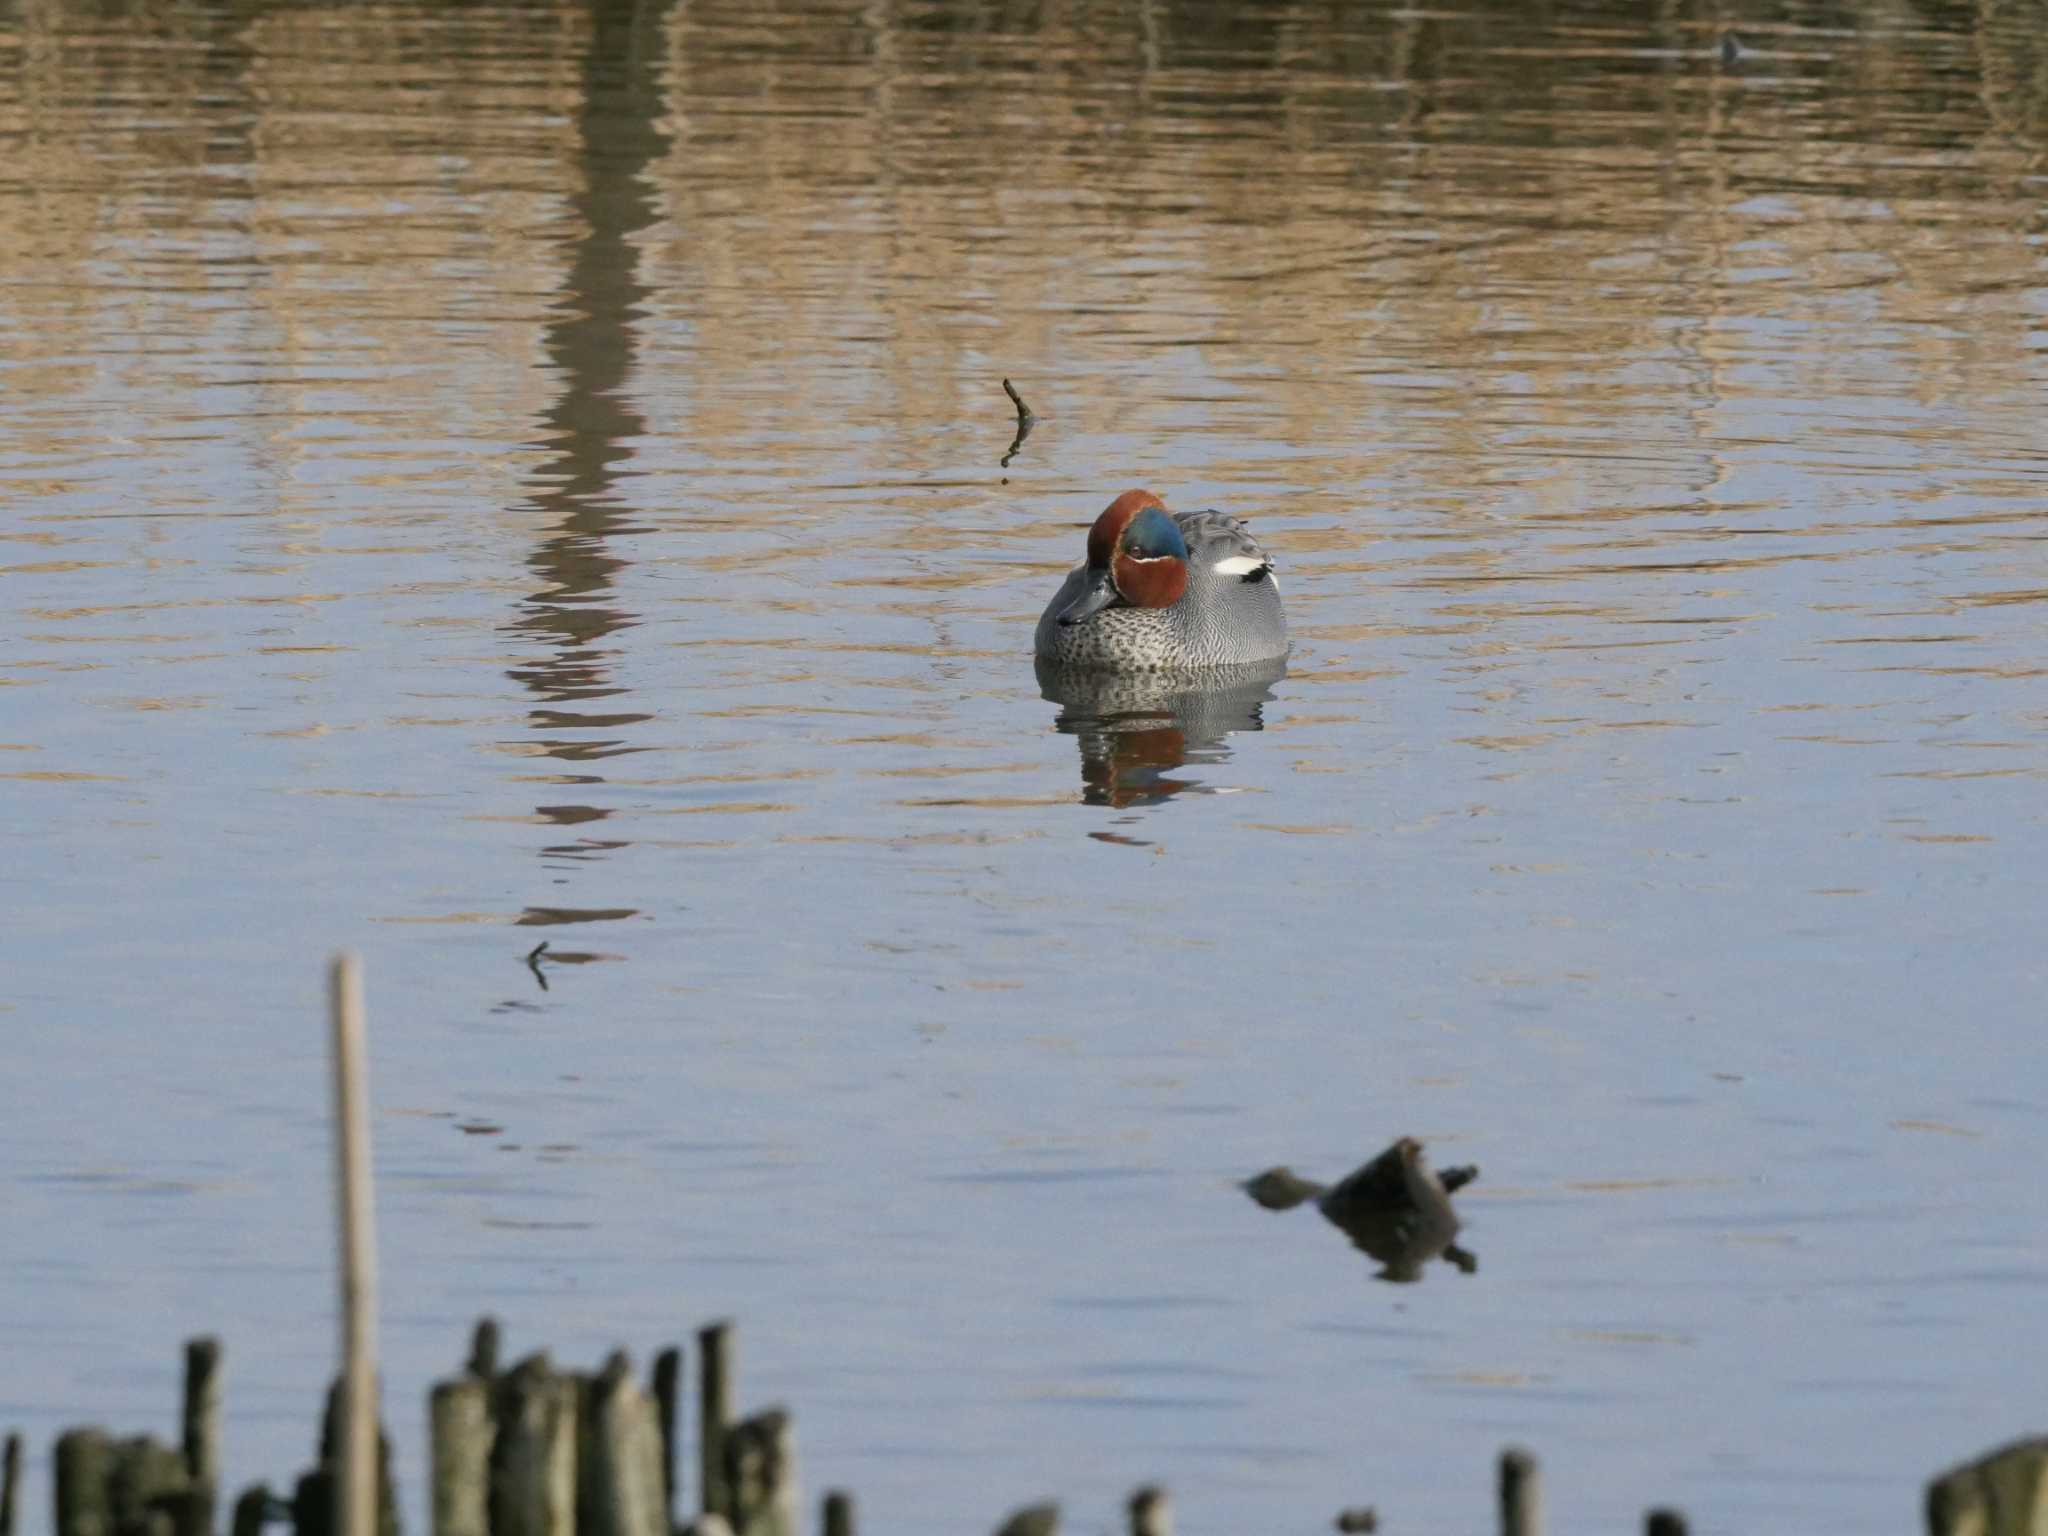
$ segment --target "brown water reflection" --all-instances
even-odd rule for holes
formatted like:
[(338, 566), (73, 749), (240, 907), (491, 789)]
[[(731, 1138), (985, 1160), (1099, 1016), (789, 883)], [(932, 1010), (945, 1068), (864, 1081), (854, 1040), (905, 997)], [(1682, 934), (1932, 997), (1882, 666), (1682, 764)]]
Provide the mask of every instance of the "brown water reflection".
[[(544, 756), (583, 765), (635, 750), (616, 733), (654, 718), (647, 710), (562, 708), (626, 695), (611, 673), (611, 639), (637, 620), (615, 603), (614, 577), (624, 561), (612, 552), (614, 539), (634, 532), (630, 502), (618, 491), (619, 474), (648, 425), (625, 391), (635, 358), (635, 320), (650, 291), (638, 281), (635, 236), (658, 222), (646, 171), (665, 147), (660, 86), (651, 57), (668, 5), (612, 2), (591, 6), (592, 33), (585, 46), (574, 164), (584, 183), (571, 205), (577, 234), (560, 298), (543, 337), (546, 354), (563, 385), (560, 400), (547, 414), (528, 500), (555, 520), (527, 562), (541, 583), (510, 628), (515, 637), (552, 647), (547, 655), (509, 670), (540, 701), (529, 717), (543, 737)], [(521, 926), (628, 919), (636, 909), (565, 910), (552, 906), (526, 908)], [(582, 838), (542, 850), (550, 868), (628, 846), (625, 841)], [(609, 817), (610, 809), (585, 804), (537, 807), (551, 825), (583, 825)], [(578, 782), (601, 785), (603, 778), (589, 773)]]
[[(2036, 1388), (2008, 1341), (2037, 1308), (2048, 1110), (2023, 1064), (2038, 1034), (2048, 732), (2043, 696), (2048, 29), (2030, 5), (1303, 4), (270, 4), (258, 0), (0, 0), (0, 856), (13, 930), (1, 1205), (38, 1243), (8, 1274), (10, 1421), (33, 1433), (121, 1414), (180, 1329), (237, 1325), (233, 1481), (296, 1464), (329, 1343), (312, 1197), (326, 1180), (300, 971), (350, 937), (369, 950), (379, 1054), (392, 1394), (412, 1402), (478, 1305), (579, 1359), (725, 1311), (745, 1319), (760, 1389), (802, 1415), (807, 1463), (904, 1532), (945, 1531), (1055, 1490), (1094, 1508), (1157, 1475), (1219, 1529), (1299, 1522), (1353, 1498), (1362, 1454), (1381, 1507), (1482, 1523), (1444, 1500), (1441, 1447), (1516, 1437), (1573, 1466), (1567, 1522), (1618, 1526), (1669, 1500), (1715, 1525), (1849, 1533), (1901, 1518), (1922, 1472), (2009, 1436)], [(1284, 563), (1296, 651), (1287, 673), (1216, 697), (1040, 691), (1029, 631), (1106, 494), (1132, 483), (1248, 517)], [(1488, 1165), (1481, 1277), (1368, 1288), (1341, 1243), (1281, 1243), (1229, 1185), (1273, 1150), (1336, 1170), (1382, 1125), (1411, 1123)], [(1010, 464), (1008, 377), (1038, 416)]]
[(1262, 709), (1287, 671), (1284, 658), (1272, 663), (1194, 673), (1148, 672), (1122, 676), (1034, 663), (1042, 696), (1060, 706), (1055, 728), (1078, 739), (1084, 802), (1118, 808), (1157, 804), (1200, 785), (1198, 777), (1179, 770), (1224, 759), (1223, 741), (1233, 732), (1262, 730)]

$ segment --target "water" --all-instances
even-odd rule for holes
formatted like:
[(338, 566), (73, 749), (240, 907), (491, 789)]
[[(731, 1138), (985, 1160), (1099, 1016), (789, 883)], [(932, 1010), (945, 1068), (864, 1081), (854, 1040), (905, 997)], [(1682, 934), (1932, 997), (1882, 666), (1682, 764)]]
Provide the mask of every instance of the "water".
[[(574, 1362), (741, 1320), (744, 1400), (796, 1409), (807, 1488), (854, 1487), (873, 1526), (937, 1536), (1053, 1493), (1091, 1530), (1144, 1478), (1173, 1485), (1189, 1532), (1308, 1529), (1368, 1501), (1396, 1528), (1485, 1527), (1498, 1445), (1538, 1449), (1560, 1526), (1618, 1529), (1670, 1501), (1706, 1531), (1903, 1529), (1929, 1474), (2036, 1425), (2048, 1102), (2038, 1063), (2048, 761), (2043, 49), (2036, 17), (1998, 7), (1517, 7), (422, 6), (0, 5), (0, 870), (9, 918), (0, 1117), (0, 1421), (30, 1432), (36, 1509), (63, 1424), (165, 1425), (185, 1333), (226, 1336), (231, 1480), (299, 1467), (333, 1346), (320, 966), (337, 945), (361, 947), (371, 990), (388, 1403), (418, 1524), (420, 1401), (481, 1309)], [(1043, 698), (1029, 631), (1099, 507), (1130, 485), (1245, 515), (1276, 555), (1298, 645), (1285, 678), (1210, 710)], [(1477, 1267), (1394, 1286), (1312, 1214), (1261, 1212), (1232, 1185), (1274, 1162), (1329, 1179), (1408, 1132), (1483, 1176), (1459, 1197)], [(1008, 376), (1043, 419), (1011, 465)]]

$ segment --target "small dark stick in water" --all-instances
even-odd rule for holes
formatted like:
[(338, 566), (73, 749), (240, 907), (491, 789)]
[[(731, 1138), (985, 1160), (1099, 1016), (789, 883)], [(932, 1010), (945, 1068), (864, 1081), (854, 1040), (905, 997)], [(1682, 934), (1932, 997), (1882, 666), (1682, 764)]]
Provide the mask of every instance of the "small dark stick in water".
[(1028, 437), (1037, 419), (1010, 381), (1006, 377), (1002, 382), (1003, 389), (1015, 406), (1017, 415), (1017, 426), (1015, 435), (1009, 448), (1001, 460), (1001, 467), (1007, 468)]

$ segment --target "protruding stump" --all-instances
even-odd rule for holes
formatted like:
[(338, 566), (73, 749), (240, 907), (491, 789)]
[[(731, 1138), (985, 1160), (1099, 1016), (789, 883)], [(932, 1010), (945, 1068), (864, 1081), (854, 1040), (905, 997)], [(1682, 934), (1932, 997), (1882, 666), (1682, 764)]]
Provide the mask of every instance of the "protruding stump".
[(269, 1517), (272, 1500), (271, 1491), (266, 1484), (258, 1483), (246, 1488), (237, 1499), (232, 1514), (231, 1536), (262, 1536), (263, 1527)]
[(11, 1433), (6, 1437), (4, 1455), (0, 1455), (0, 1536), (15, 1536), (17, 1525), (17, 1510), (21, 1484), (22, 1440), (19, 1433)]
[(996, 1536), (1058, 1536), (1060, 1512), (1057, 1502), (1045, 1502), (1024, 1507), (1013, 1512), (997, 1530)]
[(1369, 1506), (1348, 1507), (1338, 1513), (1334, 1522), (1334, 1528), (1345, 1536), (1360, 1536), (1364, 1533), (1375, 1533), (1379, 1527), (1376, 1508)]
[(625, 1352), (619, 1350), (589, 1384), (585, 1412), (584, 1455), (578, 1483), (582, 1514), (578, 1527), (579, 1536), (667, 1536), (669, 1523), (662, 1467), (662, 1441), (655, 1411), (633, 1378)]
[(576, 1536), (577, 1480), (577, 1387), (573, 1379), (556, 1376), (545, 1354), (535, 1354), (500, 1378), (495, 1392), (497, 1431), (490, 1459), (489, 1527), (494, 1536)]
[(1536, 1458), (1526, 1450), (1511, 1448), (1501, 1454), (1499, 1469), (1499, 1488), (1502, 1536), (1542, 1536), (1542, 1517), (1540, 1475)]
[(57, 1440), (54, 1453), (54, 1536), (114, 1536), (108, 1498), (108, 1481), (112, 1458), (112, 1445), (105, 1431), (94, 1426), (68, 1431)]
[(295, 1536), (337, 1536), (337, 1480), (332, 1468), (323, 1465), (314, 1468), (301, 1475), (296, 1484), (290, 1507), (290, 1520)]
[(1931, 1536), (2032, 1536), (2048, 1527), (2048, 1437), (2037, 1437), (2008, 1445), (1946, 1473), (1928, 1486), (1926, 1501), (1927, 1528)]
[(659, 1416), (664, 1520), (670, 1524), (674, 1518), (678, 1445), (681, 1429), (681, 1407), (680, 1403), (682, 1356), (680, 1348), (672, 1346), (662, 1350), (655, 1358), (652, 1375), (652, 1388)]
[(700, 1405), (698, 1418), (700, 1449), (699, 1491), (701, 1512), (733, 1518), (729, 1487), (726, 1482), (724, 1439), (733, 1416), (733, 1331), (730, 1323), (721, 1321), (699, 1330)]
[(500, 1325), (496, 1319), (487, 1315), (480, 1318), (473, 1329), (471, 1351), (465, 1367), (471, 1376), (487, 1383), (495, 1381), (499, 1368), (501, 1337)]
[(832, 1489), (825, 1494), (822, 1503), (822, 1536), (854, 1536), (856, 1528), (853, 1497), (848, 1491)]
[[(295, 1512), (305, 1506), (307, 1514), (294, 1513), (301, 1526), (296, 1536), (310, 1536), (304, 1520), (314, 1520), (320, 1536), (347, 1536), (341, 1528), (343, 1485), (341, 1477), (345, 1415), (348, 1406), (345, 1377), (337, 1377), (330, 1383), (321, 1430), (318, 1467), (300, 1482), (294, 1498)], [(380, 1419), (373, 1418), (371, 1481), (374, 1502), (370, 1506), (373, 1536), (399, 1536), (397, 1505), (392, 1469), (391, 1439)], [(308, 1502), (323, 1497), (330, 1502), (324, 1510), (312, 1508)]]
[(772, 1409), (735, 1423), (724, 1435), (723, 1473), (730, 1506), (729, 1517), (736, 1536), (797, 1536), (799, 1513), (793, 1424), (785, 1410)]
[(435, 1384), (430, 1395), (430, 1515), (432, 1536), (488, 1536), (491, 1451), (495, 1432), (490, 1410), (490, 1388), (485, 1380), (472, 1374)]
[(185, 1523), (190, 1531), (206, 1536), (212, 1531), (220, 1470), (221, 1344), (213, 1337), (196, 1337), (186, 1342), (182, 1413), (182, 1454), (190, 1481), (189, 1506)]
[(1172, 1536), (1173, 1523), (1170, 1499), (1164, 1489), (1156, 1485), (1145, 1485), (1134, 1491), (1128, 1502), (1129, 1528), (1130, 1536)]
[(105, 1492), (110, 1531), (117, 1536), (181, 1536), (189, 1530), (188, 1501), (191, 1483), (182, 1453), (151, 1437), (139, 1436), (114, 1443), (108, 1463)]
[(1687, 1521), (1681, 1512), (1668, 1508), (1656, 1508), (1647, 1512), (1645, 1519), (1645, 1536), (1687, 1536), (1688, 1528)]

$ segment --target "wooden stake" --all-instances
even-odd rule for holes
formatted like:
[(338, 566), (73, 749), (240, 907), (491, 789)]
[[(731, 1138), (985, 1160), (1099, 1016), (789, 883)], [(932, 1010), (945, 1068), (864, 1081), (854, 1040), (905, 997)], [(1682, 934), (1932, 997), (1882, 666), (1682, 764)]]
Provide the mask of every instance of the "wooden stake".
[(4, 1458), (0, 1458), (0, 1536), (15, 1536), (17, 1504), (21, 1482), (22, 1439), (18, 1433), (9, 1433), (5, 1443)]
[(1542, 1517), (1540, 1475), (1536, 1458), (1524, 1449), (1512, 1448), (1502, 1452), (1499, 1471), (1502, 1536), (1541, 1536), (1543, 1523)]
[(1647, 1512), (1645, 1524), (1645, 1536), (1687, 1536), (1688, 1526), (1682, 1512), (1667, 1508), (1657, 1508)]
[(681, 1427), (680, 1404), (682, 1354), (679, 1348), (671, 1346), (661, 1351), (655, 1359), (652, 1376), (652, 1388), (658, 1411), (660, 1427), (664, 1528), (674, 1523), (678, 1441)]
[(1058, 1536), (1061, 1510), (1056, 1502), (1046, 1502), (1025, 1507), (1013, 1512), (997, 1530), (997, 1536)]
[(112, 1530), (108, 1486), (114, 1450), (105, 1431), (92, 1426), (68, 1431), (57, 1440), (54, 1453), (55, 1536), (101, 1536)]
[(365, 1038), (359, 961), (351, 951), (335, 958), (330, 973), (341, 1314), (342, 1406), (337, 1464), (337, 1536), (373, 1536), (377, 1518), (376, 1483), (375, 1341), (376, 1293), (372, 1175), (369, 1144)]
[(236, 1501), (232, 1515), (231, 1536), (262, 1536), (263, 1527), (270, 1513), (272, 1497), (267, 1484), (257, 1483), (246, 1488)]
[(1147, 1485), (1135, 1490), (1128, 1502), (1129, 1526), (1130, 1536), (1172, 1536), (1173, 1524), (1170, 1499), (1164, 1489), (1156, 1485)]
[(731, 1323), (720, 1321), (699, 1330), (700, 1405), (699, 1410), (700, 1468), (699, 1488), (701, 1513), (722, 1515), (731, 1521), (733, 1514), (724, 1468), (724, 1439), (733, 1414), (732, 1354), (733, 1334)]
[(466, 1368), (471, 1375), (489, 1384), (495, 1380), (499, 1367), (501, 1336), (500, 1326), (496, 1319), (487, 1315), (479, 1319), (473, 1331), (471, 1353)]
[(855, 1536), (855, 1515), (852, 1495), (844, 1490), (831, 1490), (824, 1495), (822, 1507), (822, 1536)]
[(499, 1536), (576, 1536), (579, 1389), (573, 1377), (556, 1375), (544, 1354), (535, 1354), (500, 1377), (496, 1392), (497, 1431), (491, 1458), (490, 1529)]
[(432, 1536), (488, 1536), (488, 1497), (493, 1429), (489, 1400), (491, 1388), (482, 1380), (466, 1375), (434, 1385), (430, 1395), (430, 1507)]
[(221, 1345), (217, 1339), (199, 1336), (186, 1342), (182, 1424), (182, 1451), (190, 1483), (190, 1525), (199, 1532), (211, 1532), (220, 1471)]
[(796, 1465), (793, 1425), (785, 1410), (771, 1409), (737, 1422), (725, 1433), (723, 1467), (730, 1522), (736, 1536), (796, 1536), (799, 1521)]
[(619, 1350), (587, 1385), (578, 1484), (579, 1508), (578, 1531), (584, 1536), (666, 1536), (669, 1526), (660, 1467), (661, 1437), (655, 1414), (634, 1379), (625, 1352)]

